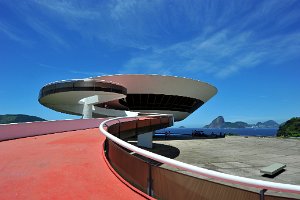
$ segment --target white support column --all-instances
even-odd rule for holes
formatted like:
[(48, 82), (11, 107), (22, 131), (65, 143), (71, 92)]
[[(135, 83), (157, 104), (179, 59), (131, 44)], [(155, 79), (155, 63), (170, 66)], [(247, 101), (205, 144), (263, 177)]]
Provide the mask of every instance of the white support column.
[(93, 118), (92, 117), (93, 109), (93, 105), (101, 102), (100, 99), (99, 95), (95, 95), (93, 96), (87, 97), (80, 100), (79, 103), (82, 104), (83, 104), (83, 108), (82, 113), (83, 119)]
[(147, 132), (149, 133), (139, 134), (138, 136), (138, 140), (137, 145), (141, 147), (152, 148), (153, 134), (155, 133), (151, 132)]
[(82, 113), (83, 119), (88, 119), (92, 118), (92, 106), (94, 105), (85, 103), (83, 105), (83, 109)]

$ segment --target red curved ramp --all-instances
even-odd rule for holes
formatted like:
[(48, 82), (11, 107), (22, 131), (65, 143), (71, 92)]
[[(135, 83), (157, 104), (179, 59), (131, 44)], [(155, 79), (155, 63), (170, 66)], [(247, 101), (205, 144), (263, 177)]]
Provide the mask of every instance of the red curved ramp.
[(0, 199), (144, 199), (148, 197), (140, 193), (129, 187), (116, 177), (107, 164), (103, 155), (103, 144), (105, 137), (99, 133), (99, 128), (74, 131), (19, 139), (0, 142)]

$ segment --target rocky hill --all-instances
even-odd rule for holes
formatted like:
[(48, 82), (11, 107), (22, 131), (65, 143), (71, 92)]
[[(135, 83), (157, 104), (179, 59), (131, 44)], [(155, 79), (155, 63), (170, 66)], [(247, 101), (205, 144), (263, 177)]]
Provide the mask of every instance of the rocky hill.
[(278, 128), (279, 126), (279, 124), (273, 120), (268, 120), (268, 121), (261, 123), (263, 122), (259, 122), (254, 126), (257, 128)]
[(27, 115), (21, 114), (6, 114), (4, 115), (0, 115), (0, 124), (18, 123), (25, 122), (42, 121), (46, 121), (46, 120), (39, 117)]
[(272, 120), (269, 120), (265, 122), (259, 122), (256, 124), (249, 124), (245, 122), (240, 121), (234, 122), (227, 122), (225, 121), (223, 116), (218, 116), (217, 118), (212, 121), (209, 125), (204, 126), (204, 128), (278, 128), (279, 126), (279, 124)]
[(204, 126), (204, 128), (222, 128), (224, 126), (225, 122), (224, 118), (222, 117), (224, 116), (219, 116), (213, 120), (209, 125)]

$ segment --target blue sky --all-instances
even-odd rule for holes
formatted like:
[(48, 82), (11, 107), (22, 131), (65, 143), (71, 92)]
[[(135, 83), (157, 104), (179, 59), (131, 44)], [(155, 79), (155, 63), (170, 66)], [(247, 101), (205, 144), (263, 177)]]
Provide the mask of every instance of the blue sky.
[(226, 121), (242, 120), (251, 123), (273, 119), (280, 123), (294, 116), (300, 116), (300, 0), (246, 1), (201, 0), (189, 1), (172, 0), (168, 1), (147, 1), (143, 0), (129, 1), (65, 1), (29, 0), (25, 1), (9, 0), (0, 0), (0, 86), (0, 114), (19, 113), (34, 115), (51, 120), (77, 117), (61, 114), (41, 106), (37, 100), (39, 89), (44, 85), (53, 81), (121, 73), (138, 73), (171, 75), (187, 77), (208, 82), (218, 88), (218, 94), (188, 118), (177, 124), (189, 127), (201, 127), (220, 115), (224, 115)]

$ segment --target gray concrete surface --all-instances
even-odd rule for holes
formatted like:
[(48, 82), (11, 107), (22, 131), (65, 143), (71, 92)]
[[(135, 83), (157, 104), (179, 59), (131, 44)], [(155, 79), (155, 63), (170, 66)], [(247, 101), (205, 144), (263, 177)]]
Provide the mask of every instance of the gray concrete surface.
[[(170, 140), (172, 139), (162, 140), (157, 139), (153, 142), (157, 144), (168, 145), (179, 149), (179, 155), (173, 159), (201, 167), (217, 171), (234, 175), (269, 181), (282, 183), (286, 183), (300, 185), (300, 139), (284, 139), (256, 137), (251, 137), (229, 136), (225, 138), (211, 139)], [(283, 172), (272, 178), (262, 176), (259, 169), (274, 163), (282, 163), (287, 165)], [(300, 199), (300, 195), (286, 195), (288, 196)], [(173, 170), (179, 171), (179, 170), (164, 165), (161, 167), (169, 168)], [(158, 149), (154, 149), (155, 153), (162, 153), (163, 148), (161, 152)], [(268, 191), (269, 194), (275, 194), (275, 193)], [(186, 173), (195, 176), (192, 174), (180, 171)]]

